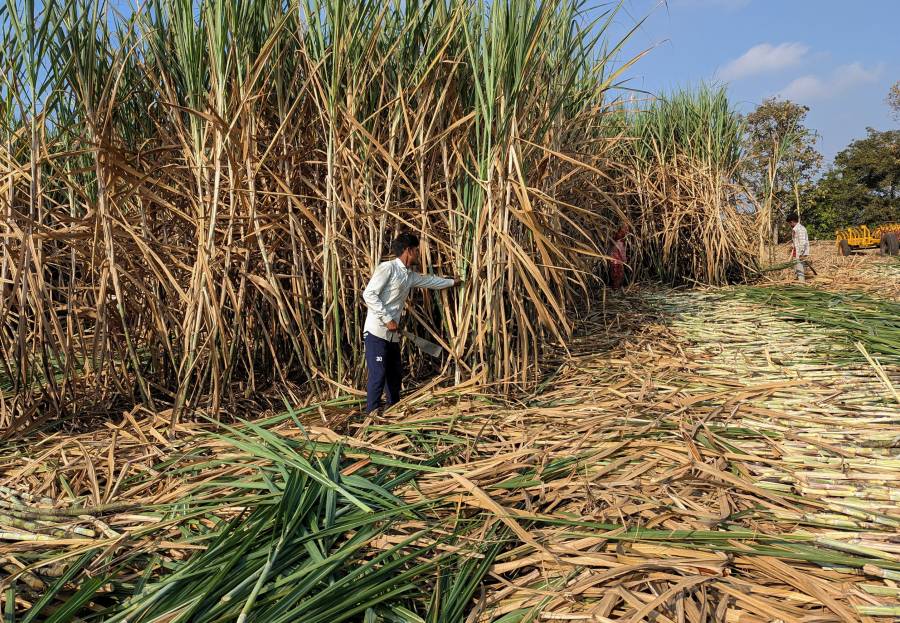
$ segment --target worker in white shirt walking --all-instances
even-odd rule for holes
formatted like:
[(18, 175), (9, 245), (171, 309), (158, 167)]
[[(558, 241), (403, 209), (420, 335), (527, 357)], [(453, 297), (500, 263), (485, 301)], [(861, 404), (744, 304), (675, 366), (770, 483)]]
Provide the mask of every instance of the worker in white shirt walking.
[(795, 259), (795, 270), (797, 278), (800, 282), (805, 282), (806, 268), (810, 261), (810, 247), (808, 235), (806, 228), (799, 223), (799, 218), (796, 213), (792, 213), (787, 216), (787, 222), (791, 225), (792, 231), (792, 252), (791, 257)]
[(367, 398), (366, 413), (378, 416), (382, 407), (382, 394), (386, 388), (388, 406), (399, 401), (403, 374), (403, 367), (400, 354), (400, 337), (399, 324), (403, 308), (411, 288), (416, 287), (438, 290), (458, 285), (461, 281), (457, 279), (426, 275), (414, 271), (413, 267), (418, 265), (420, 254), (418, 237), (410, 233), (402, 233), (393, 241), (391, 249), (396, 258), (378, 265), (363, 293), (363, 298), (368, 310), (364, 328), (364, 339), (367, 370)]

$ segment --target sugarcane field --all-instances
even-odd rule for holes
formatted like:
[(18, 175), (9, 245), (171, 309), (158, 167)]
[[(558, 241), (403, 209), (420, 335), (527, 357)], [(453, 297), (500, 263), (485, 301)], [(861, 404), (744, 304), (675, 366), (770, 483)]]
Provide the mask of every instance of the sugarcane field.
[(537, 623), (542, 622), (803, 623), (900, 621), (900, 172), (900, 74), (899, 3), (876, 0), (850, 15), (834, 1), (656, 0), (0, 0), (0, 233), (0, 606), (4, 623)]

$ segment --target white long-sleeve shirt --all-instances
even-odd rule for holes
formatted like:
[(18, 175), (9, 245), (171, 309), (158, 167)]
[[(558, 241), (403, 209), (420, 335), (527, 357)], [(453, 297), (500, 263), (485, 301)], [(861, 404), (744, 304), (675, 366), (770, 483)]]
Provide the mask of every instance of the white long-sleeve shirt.
[(806, 228), (799, 223), (797, 223), (792, 230), (792, 240), (795, 257), (800, 258), (810, 256), (810, 245)]
[(368, 311), (363, 331), (392, 343), (400, 340), (400, 331), (389, 331), (386, 326), (392, 320), (399, 323), (402, 310), (411, 288), (420, 287), (431, 289), (445, 289), (454, 285), (454, 280), (435, 276), (421, 274), (410, 269), (398, 258), (378, 265), (363, 293), (363, 297)]

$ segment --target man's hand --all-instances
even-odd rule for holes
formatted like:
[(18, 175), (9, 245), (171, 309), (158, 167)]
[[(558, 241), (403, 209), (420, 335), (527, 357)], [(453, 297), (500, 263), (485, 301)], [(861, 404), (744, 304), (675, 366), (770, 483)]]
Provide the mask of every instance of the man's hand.
[(386, 324), (386, 328), (390, 331), (397, 331), (399, 327), (398, 326), (397, 322), (393, 321), (395, 320), (391, 320)]
[(453, 279), (454, 283), (454, 287), (458, 287), (464, 284), (465, 280), (459, 277), (454, 277)]

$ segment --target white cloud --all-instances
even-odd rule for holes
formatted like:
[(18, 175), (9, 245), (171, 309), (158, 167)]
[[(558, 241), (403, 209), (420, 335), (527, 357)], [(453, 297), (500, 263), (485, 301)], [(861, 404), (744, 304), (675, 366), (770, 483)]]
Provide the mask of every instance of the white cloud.
[(781, 97), (802, 102), (807, 102), (818, 99), (826, 99), (843, 93), (858, 86), (876, 81), (885, 67), (881, 65), (868, 69), (858, 62), (836, 67), (829, 76), (804, 75), (794, 80), (777, 93)]
[(725, 80), (733, 80), (756, 74), (775, 71), (794, 66), (800, 63), (810, 49), (805, 45), (794, 42), (775, 45), (768, 43), (759, 44), (751, 48), (741, 56), (727, 63), (717, 72), (719, 77)]
[(787, 99), (807, 101), (806, 100), (818, 98), (826, 92), (826, 88), (825, 81), (818, 77), (813, 75), (806, 75), (793, 80), (777, 94)]

